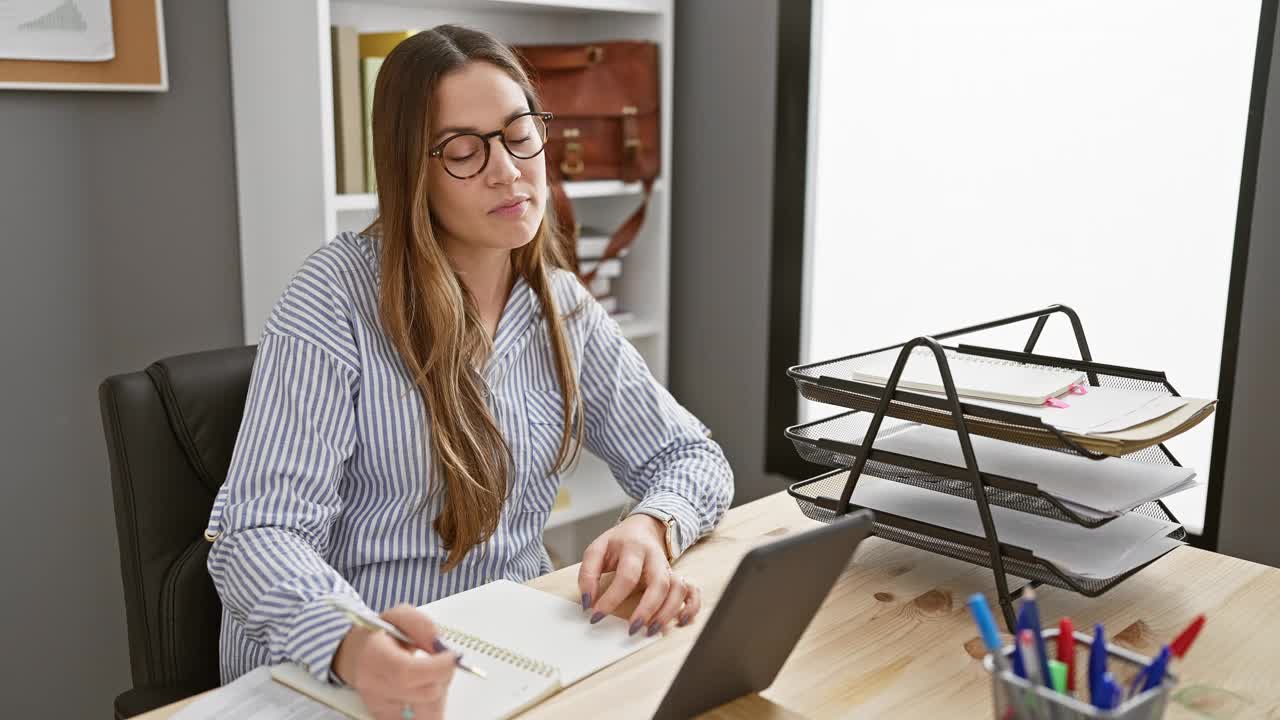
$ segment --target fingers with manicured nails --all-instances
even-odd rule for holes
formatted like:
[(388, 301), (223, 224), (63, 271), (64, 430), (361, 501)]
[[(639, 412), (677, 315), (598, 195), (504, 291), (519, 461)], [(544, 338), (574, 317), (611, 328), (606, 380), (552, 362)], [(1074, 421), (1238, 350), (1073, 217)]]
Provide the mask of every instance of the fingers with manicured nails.
[[(412, 707), (417, 718), (441, 718), (449, 685), (455, 670), (456, 654), (446, 651), (433, 654), (408, 648), (387, 634), (378, 632), (357, 639), (359, 674), (353, 685), (374, 717), (382, 718), (385, 710), (390, 718), (399, 718), (406, 703)], [(384, 613), (383, 617), (399, 627), (416, 642), (430, 647), (434, 644), (435, 628), (423, 614), (408, 606), (400, 606)]]
[(439, 652), (444, 649), (443, 645), (437, 645), (437, 629), (426, 614), (407, 604), (400, 604), (382, 613), (381, 617), (398, 628), (406, 635), (412, 639), (417, 646), (431, 652)]
[(668, 573), (672, 576), (669, 585), (669, 589), (665, 596), (664, 603), (651, 620), (649, 626), (648, 635), (655, 635), (671, 621), (684, 606), (692, 588), (683, 578), (673, 573)]
[(603, 536), (590, 544), (584, 553), (583, 559), (580, 566), (578, 578), (578, 585), (582, 598), (583, 610), (590, 608), (598, 597), (599, 578), (602, 572), (607, 548), (607, 536)]
[(623, 548), (612, 583), (594, 605), (596, 611), (591, 618), (592, 623), (597, 622), (615, 610), (636, 588), (641, 578), (645, 562), (644, 550), (635, 545)]
[(690, 623), (700, 610), (702, 602), (702, 596), (700, 588), (693, 584), (686, 599), (684, 609), (678, 614), (677, 623), (680, 627)]
[(651, 624), (666, 599), (671, 582), (672, 576), (665, 556), (652, 551), (646, 554), (643, 575), (645, 590), (630, 620), (629, 633), (633, 635)]

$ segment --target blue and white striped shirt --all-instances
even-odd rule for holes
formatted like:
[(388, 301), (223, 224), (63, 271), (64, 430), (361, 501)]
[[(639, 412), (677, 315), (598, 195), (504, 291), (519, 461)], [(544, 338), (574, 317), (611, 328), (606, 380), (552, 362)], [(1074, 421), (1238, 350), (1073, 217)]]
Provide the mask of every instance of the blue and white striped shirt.
[[(332, 656), (351, 624), (326, 603), (335, 594), (355, 598), (367, 610), (379, 612), (403, 601), (418, 606), (498, 578), (522, 582), (552, 569), (541, 538), (560, 483), (552, 469), (562, 430), (561, 397), (546, 327), (534, 292), (518, 278), (499, 322), (492, 354), (483, 371), (490, 407), (514, 456), (512, 475), (497, 532), (447, 573), (441, 572), (447, 553), (431, 524), (443, 506), (444, 487), (430, 479), (424, 405), (403, 363), (377, 319), (378, 264), (376, 239), (345, 232), (305, 261), (274, 308), (259, 344), (243, 419), (227, 479), (215, 499), (208, 530), (214, 538), (207, 566), (222, 600), (221, 673), (225, 683), (262, 664), (299, 661), (319, 679), (328, 679)], [(565, 326), (584, 405), (584, 447), (605, 460), (623, 490), (645, 507), (674, 515), (685, 547), (714, 528), (727, 509), (733, 493), (732, 474), (719, 447), (707, 437), (704, 426), (657, 383), (617, 325), (569, 272), (555, 271), (552, 291), (562, 315), (585, 301), (585, 311), (569, 314)]]

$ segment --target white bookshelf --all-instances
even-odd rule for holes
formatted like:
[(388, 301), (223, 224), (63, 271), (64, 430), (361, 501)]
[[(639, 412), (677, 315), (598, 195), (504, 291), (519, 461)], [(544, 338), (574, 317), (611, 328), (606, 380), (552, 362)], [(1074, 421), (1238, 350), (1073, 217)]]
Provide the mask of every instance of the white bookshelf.
[[(642, 184), (638, 182), (625, 183), (617, 180), (598, 180), (596, 181), (581, 181), (564, 183), (566, 194), (571, 200), (604, 197), (615, 197), (641, 194), (643, 190)], [(377, 209), (377, 196), (373, 193), (359, 193), (357, 194), (336, 194), (334, 198), (334, 208), (336, 212), (371, 212)], [(661, 191), (662, 186), (661, 180), (654, 183), (654, 191)]]
[[(623, 310), (633, 314), (621, 327), (659, 380), (666, 383), (669, 300), (670, 209), (666, 169), (670, 168), (673, 0), (269, 0), (228, 0), (242, 270), (245, 342), (256, 342), (273, 304), (303, 259), (340, 231), (364, 229), (377, 213), (376, 195), (336, 193), (331, 80), (330, 25), (348, 25), (365, 32), (429, 28), (446, 22), (484, 29), (513, 44), (590, 42), (618, 39), (648, 39), (659, 43), (662, 80), (661, 125), (664, 176), (657, 181), (643, 229), (623, 262), (623, 274), (613, 282)], [(570, 504), (553, 512), (548, 528), (555, 530), (558, 555), (574, 558), (591, 538), (572, 532), (576, 523), (598, 527), (605, 514), (615, 514), (626, 500), (602, 461), (585, 453), (576, 470), (563, 479)], [(566, 189), (581, 223), (595, 227), (614, 228), (638, 205), (641, 184), (616, 181), (568, 182)]]

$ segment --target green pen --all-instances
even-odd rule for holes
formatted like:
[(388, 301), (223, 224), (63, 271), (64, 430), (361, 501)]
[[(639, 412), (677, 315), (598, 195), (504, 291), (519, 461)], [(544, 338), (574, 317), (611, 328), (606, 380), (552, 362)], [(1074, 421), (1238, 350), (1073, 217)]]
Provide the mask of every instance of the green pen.
[(1068, 694), (1067, 683), (1067, 666), (1064, 662), (1051, 658), (1048, 662), (1052, 681), (1051, 684), (1054, 690), (1062, 694)]

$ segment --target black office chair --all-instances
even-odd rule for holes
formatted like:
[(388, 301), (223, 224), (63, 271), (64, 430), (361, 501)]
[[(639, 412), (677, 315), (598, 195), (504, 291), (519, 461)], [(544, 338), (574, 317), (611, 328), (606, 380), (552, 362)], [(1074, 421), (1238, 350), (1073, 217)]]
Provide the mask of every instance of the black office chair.
[(209, 546), (203, 535), (216, 492), (226, 476), (243, 412), (256, 347), (241, 347), (172, 357), (156, 362), (144, 371), (109, 377), (99, 388), (100, 405), (109, 453), (127, 619), (133, 688), (114, 699), (115, 718), (127, 718), (219, 685), (218, 651), (221, 605), (205, 565)]

